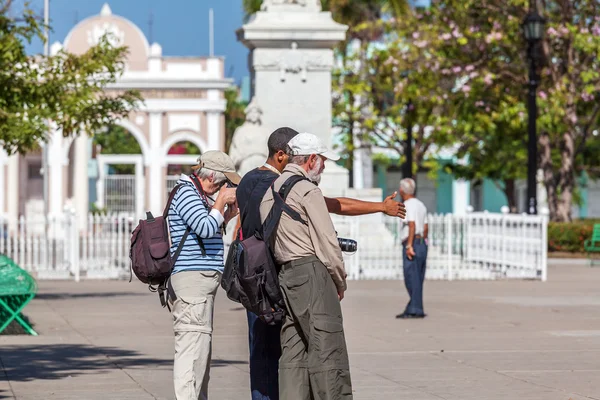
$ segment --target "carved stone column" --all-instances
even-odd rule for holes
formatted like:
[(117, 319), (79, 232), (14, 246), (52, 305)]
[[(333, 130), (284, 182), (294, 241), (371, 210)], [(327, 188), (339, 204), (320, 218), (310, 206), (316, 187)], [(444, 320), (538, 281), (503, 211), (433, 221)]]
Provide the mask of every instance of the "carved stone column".
[[(333, 145), (332, 130), (332, 122), (331, 73), (334, 61), (333, 47), (345, 38), (347, 27), (335, 22), (329, 12), (322, 12), (319, 0), (265, 0), (261, 11), (252, 16), (251, 20), (238, 31), (238, 38), (251, 50), (250, 67), (253, 80), (254, 100), (262, 109), (261, 126), (265, 142), (269, 134), (278, 127), (289, 126), (301, 132), (308, 132), (318, 135), (329, 145)], [(348, 171), (328, 162), (321, 186), (329, 195), (340, 194), (348, 187)]]

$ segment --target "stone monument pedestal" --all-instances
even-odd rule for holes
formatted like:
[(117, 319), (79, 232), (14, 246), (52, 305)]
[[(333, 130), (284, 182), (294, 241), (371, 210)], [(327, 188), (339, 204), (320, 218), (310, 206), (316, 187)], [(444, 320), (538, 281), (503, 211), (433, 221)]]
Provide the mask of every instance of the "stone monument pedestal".
[[(331, 74), (334, 63), (333, 47), (345, 38), (347, 26), (334, 22), (330, 12), (321, 11), (320, 0), (265, 0), (261, 11), (253, 15), (248, 23), (238, 30), (238, 37), (251, 51), (249, 59), (252, 79), (252, 103), (260, 109), (260, 128), (266, 138), (262, 141), (256, 139), (244, 146), (236, 146), (234, 159), (246, 160), (246, 156), (260, 152), (266, 157), (267, 153), (264, 143), (271, 132), (280, 127), (288, 126), (300, 132), (308, 132), (317, 135), (328, 145), (332, 145), (332, 115)], [(328, 161), (320, 187), (327, 196), (342, 196), (349, 185), (348, 170)], [(248, 164), (247, 160), (243, 169), (247, 172)], [(240, 130), (240, 136), (244, 135), (245, 128)]]
[[(334, 66), (334, 46), (345, 39), (347, 27), (334, 21), (330, 12), (322, 12), (320, 0), (264, 0), (262, 9), (251, 17), (248, 23), (237, 31), (238, 39), (250, 49), (249, 64), (251, 75), (251, 102), (247, 111), (247, 120), (234, 135), (230, 154), (242, 174), (262, 164), (267, 157), (266, 139), (278, 127), (290, 127), (300, 132), (308, 132), (317, 135), (328, 145), (332, 147), (332, 70)], [(349, 197), (378, 202), (382, 199), (381, 189), (349, 189), (349, 171), (328, 160), (319, 187), (327, 197)], [(374, 232), (374, 243), (386, 242), (382, 238), (387, 235), (381, 214), (373, 214), (361, 218), (361, 231), (369, 229)], [(358, 234), (345, 228), (344, 223), (340, 221), (339, 234), (347, 237)]]
[[(251, 17), (248, 23), (237, 31), (238, 38), (250, 49), (249, 61), (252, 80), (252, 103), (260, 115), (260, 129), (264, 136), (263, 140), (238, 140), (234, 135), (235, 148), (232, 157), (245, 167), (239, 171), (244, 174), (252, 167), (258, 166), (263, 162), (257, 154), (263, 154), (263, 161), (267, 156), (265, 144), (270, 133), (280, 127), (288, 126), (300, 132), (308, 132), (317, 135), (328, 145), (332, 146), (332, 105), (331, 84), (334, 55), (333, 47), (346, 38), (347, 26), (334, 22), (330, 12), (322, 12), (320, 0), (264, 0), (262, 9)], [(348, 196), (349, 171), (331, 162), (327, 162), (320, 186), (326, 196)], [(376, 194), (370, 192), (354, 191), (353, 197), (381, 201), (381, 190)], [(249, 127), (241, 127), (238, 136), (248, 136)], [(253, 119), (258, 113), (253, 109)]]

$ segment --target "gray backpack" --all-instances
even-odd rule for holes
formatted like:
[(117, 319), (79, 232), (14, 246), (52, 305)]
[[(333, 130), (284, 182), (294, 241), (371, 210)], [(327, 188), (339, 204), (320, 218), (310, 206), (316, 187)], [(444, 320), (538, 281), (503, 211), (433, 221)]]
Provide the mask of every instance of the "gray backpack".
[[(306, 221), (302, 220), (299, 214), (285, 203), (287, 196), (294, 185), (305, 178), (294, 174), (284, 183), (279, 191), (275, 192), (272, 184), (270, 188), (273, 194), (274, 202), (272, 209), (263, 224), (261, 230), (248, 238), (242, 239), (239, 233), (236, 239), (231, 244), (225, 264), (221, 285), (230, 300), (240, 303), (249, 311), (253, 312), (264, 322), (270, 325), (274, 325), (282, 322), (285, 316), (285, 305), (278, 279), (279, 268), (274, 259), (271, 247), (271, 239), (278, 226), (282, 213), (286, 213), (293, 219), (306, 225)], [(254, 209), (257, 205), (250, 202), (241, 216), (242, 220), (250, 209)]]

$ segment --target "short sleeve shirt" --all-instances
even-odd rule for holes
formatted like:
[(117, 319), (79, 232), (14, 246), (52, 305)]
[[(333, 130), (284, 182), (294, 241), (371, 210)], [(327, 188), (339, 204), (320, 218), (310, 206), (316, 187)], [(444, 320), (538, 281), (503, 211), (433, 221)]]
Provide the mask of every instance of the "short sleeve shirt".
[(402, 236), (401, 238), (403, 242), (409, 237), (409, 231), (408, 222), (415, 222), (415, 235), (423, 235), (424, 231), (424, 226), (427, 222), (427, 209), (425, 205), (419, 200), (415, 198), (410, 198), (404, 202), (406, 209), (406, 219), (404, 222), (402, 230)]
[(236, 192), (236, 196), (241, 218), (241, 225), (243, 238), (250, 237), (261, 228), (262, 224), (260, 214), (260, 204), (266, 192), (279, 175), (269, 170), (262, 170), (257, 168), (245, 174), (237, 188)]

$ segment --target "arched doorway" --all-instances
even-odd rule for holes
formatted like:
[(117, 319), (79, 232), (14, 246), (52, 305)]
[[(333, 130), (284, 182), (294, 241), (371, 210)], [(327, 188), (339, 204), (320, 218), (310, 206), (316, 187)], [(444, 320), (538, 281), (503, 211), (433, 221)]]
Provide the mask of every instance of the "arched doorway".
[(94, 204), (92, 211), (133, 214), (138, 216), (143, 213), (144, 173), (142, 149), (137, 139), (125, 127), (114, 125), (95, 135), (92, 140), (92, 158), (96, 160), (97, 171), (95, 184), (90, 184), (90, 203)]
[(42, 165), (42, 151), (40, 145), (36, 145), (32, 150), (25, 154), (19, 156), (19, 175), (18, 214), (23, 215), (27, 218), (37, 217), (43, 215), (44, 211), (44, 203)]
[(170, 192), (176, 184), (182, 173), (188, 175), (192, 173), (191, 167), (197, 163), (197, 159), (201, 154), (201, 150), (199, 146), (189, 141), (184, 140), (174, 143), (168, 150), (166, 158), (167, 165), (166, 178), (166, 193), (170, 193)]

